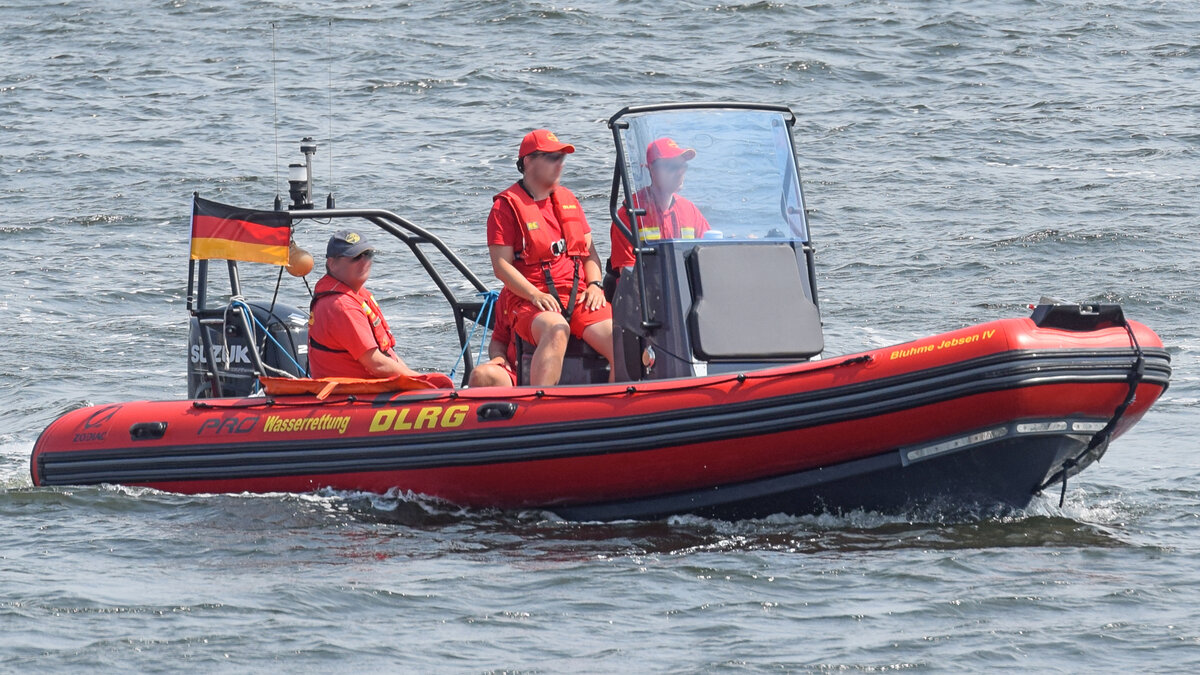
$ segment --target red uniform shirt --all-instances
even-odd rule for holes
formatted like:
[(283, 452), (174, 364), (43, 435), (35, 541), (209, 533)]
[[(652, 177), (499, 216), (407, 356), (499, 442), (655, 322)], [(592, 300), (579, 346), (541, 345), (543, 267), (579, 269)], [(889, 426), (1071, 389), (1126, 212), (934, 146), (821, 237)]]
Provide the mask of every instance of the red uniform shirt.
[[(518, 255), (524, 243), (523, 230), (511, 206), (503, 200), (495, 200), (487, 220), (487, 245), (511, 246)], [(569, 293), (571, 283), (575, 276), (574, 260), (566, 256), (560, 256), (550, 263), (552, 277), (559, 293)], [(543, 292), (549, 292), (545, 280), (541, 265), (528, 263), (517, 257), (513, 263), (514, 267), (537, 288)], [(542, 224), (550, 229), (556, 238), (562, 238), (562, 230), (555, 212), (551, 199), (547, 198), (536, 202), (542, 217)], [(581, 212), (584, 233), (590, 233), (590, 228)], [(583, 283), (583, 272), (581, 268), (579, 281)]]
[[(330, 377), (375, 378), (358, 360), (372, 348), (379, 348), (369, 319), (361, 304), (371, 294), (364, 288), (359, 291), (359, 298), (343, 293), (332, 294), (318, 299), (310, 317), (309, 369), (313, 378)], [(329, 291), (342, 284), (326, 274), (314, 287), (314, 294)], [(395, 358), (394, 350), (388, 349), (384, 355)], [(321, 349), (314, 345), (313, 341), (335, 351)]]
[[(488, 245), (511, 246), (516, 253), (524, 247), (524, 225), (518, 221), (512, 206), (505, 199), (494, 200), (487, 224)], [(505, 320), (511, 324), (512, 331), (528, 342), (536, 344), (532, 331), (532, 322), (542, 311), (529, 301), (518, 296), (510, 290), (501, 296), (498, 306), (506, 315)], [(581, 258), (576, 289), (577, 303), (570, 319), (572, 336), (580, 337), (589, 326), (611, 318), (611, 307), (608, 303), (595, 310), (587, 310), (578, 300), (586, 290), (586, 279)], [(576, 278), (576, 267), (574, 258), (562, 255), (549, 262), (551, 274), (563, 308), (569, 306), (572, 283)], [(551, 239), (562, 239), (562, 228), (556, 214), (552, 200), (548, 198), (535, 202), (540, 214), (539, 226), (547, 228)], [(550, 292), (541, 263), (530, 263), (515, 257), (513, 264), (517, 271), (542, 292)], [(590, 227), (581, 211), (579, 215), (583, 234), (590, 234)]]
[[(666, 239), (700, 239), (710, 228), (709, 224), (696, 206), (689, 200), (677, 194), (672, 195), (672, 201), (665, 210), (658, 207), (656, 201), (650, 196), (648, 187), (637, 192), (634, 197), (635, 207), (646, 209), (647, 213), (639, 218), (643, 241), (656, 241)], [(617, 224), (613, 222), (610, 234), (612, 242), (611, 264), (614, 269), (633, 266), (635, 262), (633, 248)], [(623, 206), (618, 214), (622, 222), (628, 225), (629, 219)]]

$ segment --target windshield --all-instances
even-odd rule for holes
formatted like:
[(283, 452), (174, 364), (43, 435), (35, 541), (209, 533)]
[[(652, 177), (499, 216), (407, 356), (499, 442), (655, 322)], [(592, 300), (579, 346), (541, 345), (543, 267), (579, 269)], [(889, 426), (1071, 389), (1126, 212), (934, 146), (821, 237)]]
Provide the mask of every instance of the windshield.
[(634, 205), (648, 213), (638, 218), (644, 240), (684, 238), (725, 239), (752, 239), (775, 238), (808, 240), (803, 200), (788, 128), (789, 116), (777, 111), (709, 108), (630, 113), (618, 119), (628, 125), (617, 132)]

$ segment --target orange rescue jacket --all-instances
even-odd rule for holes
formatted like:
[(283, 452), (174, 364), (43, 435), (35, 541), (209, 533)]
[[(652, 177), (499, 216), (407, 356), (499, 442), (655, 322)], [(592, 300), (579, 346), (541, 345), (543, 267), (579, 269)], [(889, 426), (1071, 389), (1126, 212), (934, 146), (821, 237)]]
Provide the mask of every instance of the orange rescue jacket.
[(547, 263), (564, 254), (576, 258), (586, 258), (589, 252), (583, 227), (584, 220), (582, 206), (573, 193), (560, 185), (549, 195), (562, 232), (561, 238), (555, 239), (549, 228), (543, 223), (540, 208), (519, 182), (493, 197), (494, 201), (503, 199), (511, 206), (521, 227), (523, 238), (523, 247), (514, 253), (523, 260), (530, 263)]
[[(322, 299), (334, 295), (343, 294), (352, 298), (366, 316), (372, 328), (373, 335), (381, 352), (387, 353), (394, 348), (396, 342), (378, 305), (370, 292), (357, 293), (346, 285), (330, 276), (326, 276), (318, 282), (310, 306), (310, 322), (317, 304)], [(309, 341), (313, 347), (327, 351), (345, 351), (340, 349), (330, 347), (313, 338), (312, 330), (314, 326), (310, 325)], [(333, 283), (327, 284), (321, 283), (328, 279)]]

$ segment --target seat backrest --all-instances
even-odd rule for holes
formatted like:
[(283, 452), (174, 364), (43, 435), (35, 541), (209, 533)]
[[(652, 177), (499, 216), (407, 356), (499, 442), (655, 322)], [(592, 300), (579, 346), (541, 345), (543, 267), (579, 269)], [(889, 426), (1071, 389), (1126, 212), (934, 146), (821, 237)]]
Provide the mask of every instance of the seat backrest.
[(795, 249), (784, 243), (751, 242), (741, 243), (722, 242), (696, 246), (686, 254), (687, 275), (692, 294), (692, 306), (687, 318), (692, 347), (696, 357), (708, 361), (736, 360), (807, 359), (823, 351), (823, 337), (819, 310), (804, 294), (805, 287)]

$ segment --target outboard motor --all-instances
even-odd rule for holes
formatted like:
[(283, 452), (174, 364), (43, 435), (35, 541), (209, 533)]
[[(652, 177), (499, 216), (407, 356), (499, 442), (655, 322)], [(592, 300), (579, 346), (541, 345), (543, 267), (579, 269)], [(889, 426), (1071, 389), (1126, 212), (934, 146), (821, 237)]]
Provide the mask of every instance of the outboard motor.
[(273, 307), (257, 302), (234, 301), (223, 308), (215, 308), (194, 312), (190, 322), (189, 337), (188, 398), (237, 397), (253, 395), (258, 389), (257, 375), (307, 377), (307, 351), (308, 313), (279, 303)]

